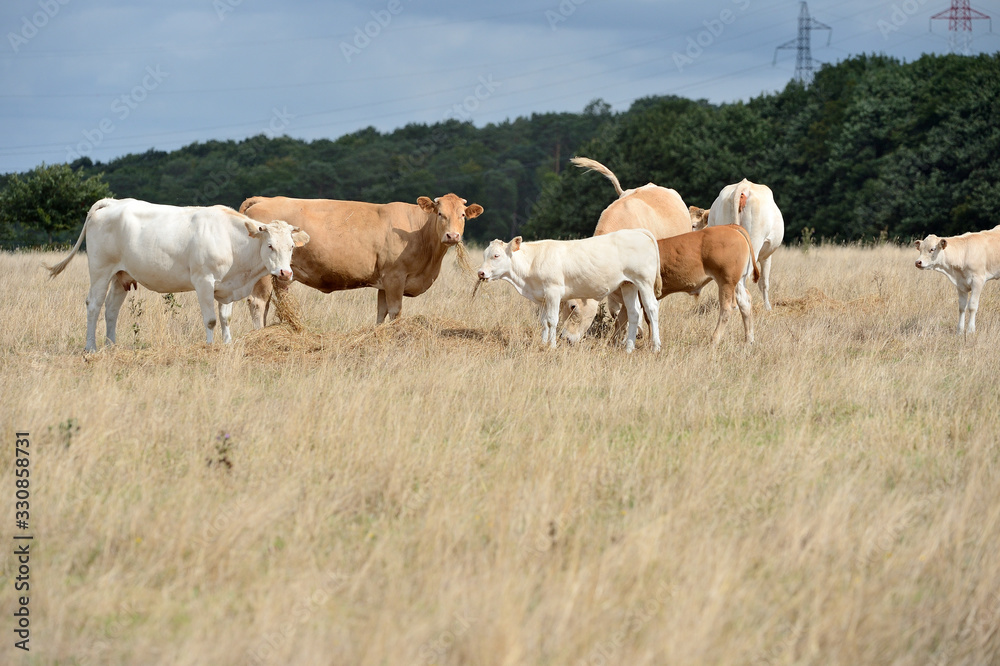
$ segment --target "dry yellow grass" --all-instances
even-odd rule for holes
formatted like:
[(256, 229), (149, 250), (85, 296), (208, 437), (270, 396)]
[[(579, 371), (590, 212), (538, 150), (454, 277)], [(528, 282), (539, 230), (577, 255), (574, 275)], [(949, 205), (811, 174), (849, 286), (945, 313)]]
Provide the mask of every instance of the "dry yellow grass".
[[(911, 248), (780, 250), (774, 260), (774, 312), (763, 312), (755, 291), (756, 347), (744, 347), (737, 316), (717, 350), (707, 344), (717, 315), (708, 288), (700, 304), (680, 294), (663, 301), (663, 353), (626, 353), (598, 341), (543, 350), (533, 308), (506, 284), (488, 284), (472, 299), (472, 281), (448, 258), (439, 281), (421, 298), (406, 300), (401, 321), (375, 329), (376, 299), (372, 290), (326, 295), (294, 285), (306, 329), (299, 335), (282, 325), (253, 333), (244, 304), (234, 309), (234, 345), (207, 347), (193, 295), (178, 294), (179, 310), (148, 290), (130, 295), (120, 318), (119, 347), (84, 357), (86, 259), (50, 283), (39, 264), (58, 255), (0, 255), (0, 363), (5, 383), (0, 403), (7, 452), (0, 459), (5, 507), (12, 498), (13, 430), (30, 429), (33, 439), (32, 664), (988, 664), (1000, 661), (1000, 448), (1000, 319), (996, 287), (986, 289), (974, 339), (954, 336), (957, 298), (944, 276), (918, 273)], [(5, 547), (2, 607), (10, 609), (12, 557)], [(6, 612), (1, 662), (12, 663), (11, 615)], [(2, 531), (9, 545), (14, 513), (9, 510)]]

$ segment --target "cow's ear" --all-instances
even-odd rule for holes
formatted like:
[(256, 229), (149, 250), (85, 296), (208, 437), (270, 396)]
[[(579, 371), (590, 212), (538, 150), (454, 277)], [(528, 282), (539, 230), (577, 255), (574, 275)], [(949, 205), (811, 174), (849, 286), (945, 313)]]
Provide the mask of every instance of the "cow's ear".
[(423, 210), (428, 213), (436, 213), (438, 209), (437, 205), (430, 198), (425, 196), (422, 196), (417, 199), (417, 205)]
[(513, 238), (510, 244), (511, 252), (515, 252), (519, 250), (521, 245), (522, 239), (521, 235)]
[(940, 250), (944, 250), (947, 245), (947, 240), (942, 238), (938, 246), (939, 251)]
[(291, 236), (295, 247), (301, 247), (309, 242), (310, 238), (308, 234), (297, 227), (293, 228)]
[(468, 206), (465, 211), (465, 215), (467, 219), (471, 219), (477, 217), (483, 213), (484, 211), (483, 207), (475, 203)]
[(915, 248), (919, 250), (921, 246), (922, 241), (920, 240), (916, 240), (915, 243)]
[(255, 238), (259, 236), (258, 227), (256, 223), (251, 221), (245, 220), (244, 223), (250, 237)]

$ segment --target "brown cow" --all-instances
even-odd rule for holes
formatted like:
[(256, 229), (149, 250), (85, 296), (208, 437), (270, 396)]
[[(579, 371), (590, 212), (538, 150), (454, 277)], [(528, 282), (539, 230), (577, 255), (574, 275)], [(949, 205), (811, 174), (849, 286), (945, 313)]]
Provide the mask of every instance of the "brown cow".
[[(681, 196), (674, 190), (649, 183), (639, 188), (623, 190), (617, 177), (606, 167), (597, 161), (581, 157), (575, 157), (570, 161), (576, 166), (597, 172), (609, 178), (619, 197), (603, 211), (594, 232), (596, 236), (623, 229), (636, 228), (649, 229), (658, 240), (691, 231), (690, 216)], [(586, 333), (597, 314), (599, 303), (593, 300), (569, 301), (563, 304), (563, 317), (567, 322), (571, 318), (580, 322), (573, 322), (573, 330), (581, 329), (579, 335), (570, 335), (565, 327), (563, 335), (573, 343)], [(609, 296), (608, 303), (612, 316), (618, 316), (617, 330), (623, 330), (626, 317), (622, 304), (620, 290)]]
[[(243, 202), (239, 211), (256, 220), (282, 219), (308, 232), (311, 242), (293, 253), (291, 264), (295, 280), (326, 293), (369, 286), (378, 289), (378, 323), (396, 318), (400, 312), (404, 295), (414, 297), (424, 293), (439, 275), (443, 258), (450, 247), (461, 243), (466, 221), (483, 213), (483, 207), (477, 204), (466, 205), (466, 200), (451, 193), (433, 200), (424, 196), (417, 198), (417, 205), (398, 202), (381, 204), (320, 199), (296, 199), (284, 197), (252, 197)], [(264, 327), (272, 284), (268, 278), (258, 282), (248, 301), (254, 328)]]
[[(750, 298), (743, 284), (743, 278), (752, 273), (753, 281), (758, 282), (760, 270), (753, 256), (751, 240), (746, 230), (737, 224), (710, 227), (656, 241), (659, 249), (662, 286), (658, 298), (674, 293), (686, 293), (697, 295), (712, 279), (718, 284), (720, 312), (719, 320), (711, 339), (713, 345), (718, 344), (735, 302), (742, 315), (747, 343), (753, 343), (753, 324)], [(570, 321), (564, 332), (568, 337), (579, 335), (575, 321)]]

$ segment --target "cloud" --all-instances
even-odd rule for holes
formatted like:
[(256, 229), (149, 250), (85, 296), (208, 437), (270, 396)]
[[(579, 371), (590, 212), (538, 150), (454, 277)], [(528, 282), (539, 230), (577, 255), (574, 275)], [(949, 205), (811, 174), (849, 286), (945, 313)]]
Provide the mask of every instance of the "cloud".
[[(579, 111), (593, 98), (602, 97), (620, 111), (640, 96), (675, 94), (719, 102), (741, 100), (784, 87), (794, 70), (794, 52), (783, 52), (776, 67), (770, 66), (775, 46), (796, 36), (797, 5), (783, 0), (712, 0), (702, 3), (625, 0), (613, 3), (590, 0), (516, 1), (500, 5), (469, 4), (450, 0), (369, 0), (360, 3), (307, 1), (183, 0), (165, 5), (142, 5), (116, 0), (38, 0), (3, 3), (0, 24), (6, 36), (0, 58), (5, 83), (0, 128), (0, 171), (25, 170), (41, 162), (62, 162), (75, 152), (103, 161), (128, 152), (176, 148), (194, 141), (242, 138), (263, 132), (277, 109), (291, 116), (284, 132), (303, 139), (331, 138), (372, 125), (384, 132), (411, 122), (436, 122), (457, 112), (479, 125), (543, 111)], [(905, 58), (947, 50), (944, 25), (934, 34), (926, 33), (926, 16), (939, 8), (928, 2), (887, 36), (877, 22), (893, 12), (893, 2), (816, 0), (809, 5), (814, 17), (833, 27), (833, 41), (814, 43), (813, 56), (829, 63), (860, 52), (884, 52)], [(10, 42), (44, 7), (59, 8), (27, 38)], [(149, 68), (170, 73), (152, 89), (143, 84)], [(976, 47), (996, 49), (996, 35), (976, 36)], [(495, 82), (488, 95), (483, 95), (483, 80)], [(105, 119), (114, 124), (110, 132), (100, 131)]]

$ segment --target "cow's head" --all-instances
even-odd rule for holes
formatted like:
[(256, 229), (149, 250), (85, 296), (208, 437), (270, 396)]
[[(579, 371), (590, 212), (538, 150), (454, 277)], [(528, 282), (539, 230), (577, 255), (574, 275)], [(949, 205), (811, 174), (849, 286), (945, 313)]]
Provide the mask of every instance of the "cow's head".
[(487, 281), (500, 279), (511, 274), (512, 254), (520, 249), (522, 237), (517, 236), (509, 243), (494, 239), (484, 251), (484, 261), (478, 270), (477, 274), (480, 280)]
[(305, 231), (293, 226), (282, 220), (276, 220), (267, 224), (245, 219), (246, 229), (251, 237), (260, 240), (260, 256), (269, 274), (284, 280), (289, 281), (294, 277), (290, 265), (293, 248), (302, 246), (309, 241), (309, 236)]
[(940, 264), (942, 256), (942, 252), (947, 245), (947, 239), (941, 238), (933, 234), (928, 236), (924, 239), (915, 241), (915, 247), (921, 252), (915, 264), (918, 269), (930, 269), (935, 267)]
[(590, 328), (599, 311), (599, 301), (590, 299), (569, 299), (562, 304), (560, 314), (563, 321), (563, 326), (560, 336), (572, 344), (578, 343)]
[(695, 231), (707, 227), (710, 209), (704, 209), (694, 206), (689, 206), (689, 213), (692, 224), (692, 230)]
[(462, 241), (466, 220), (474, 218), (483, 213), (483, 207), (477, 204), (466, 205), (466, 200), (452, 193), (450, 193), (432, 200), (428, 197), (422, 196), (417, 199), (418, 206), (425, 212), (436, 216), (437, 230), (442, 243), (447, 246), (456, 245)]

